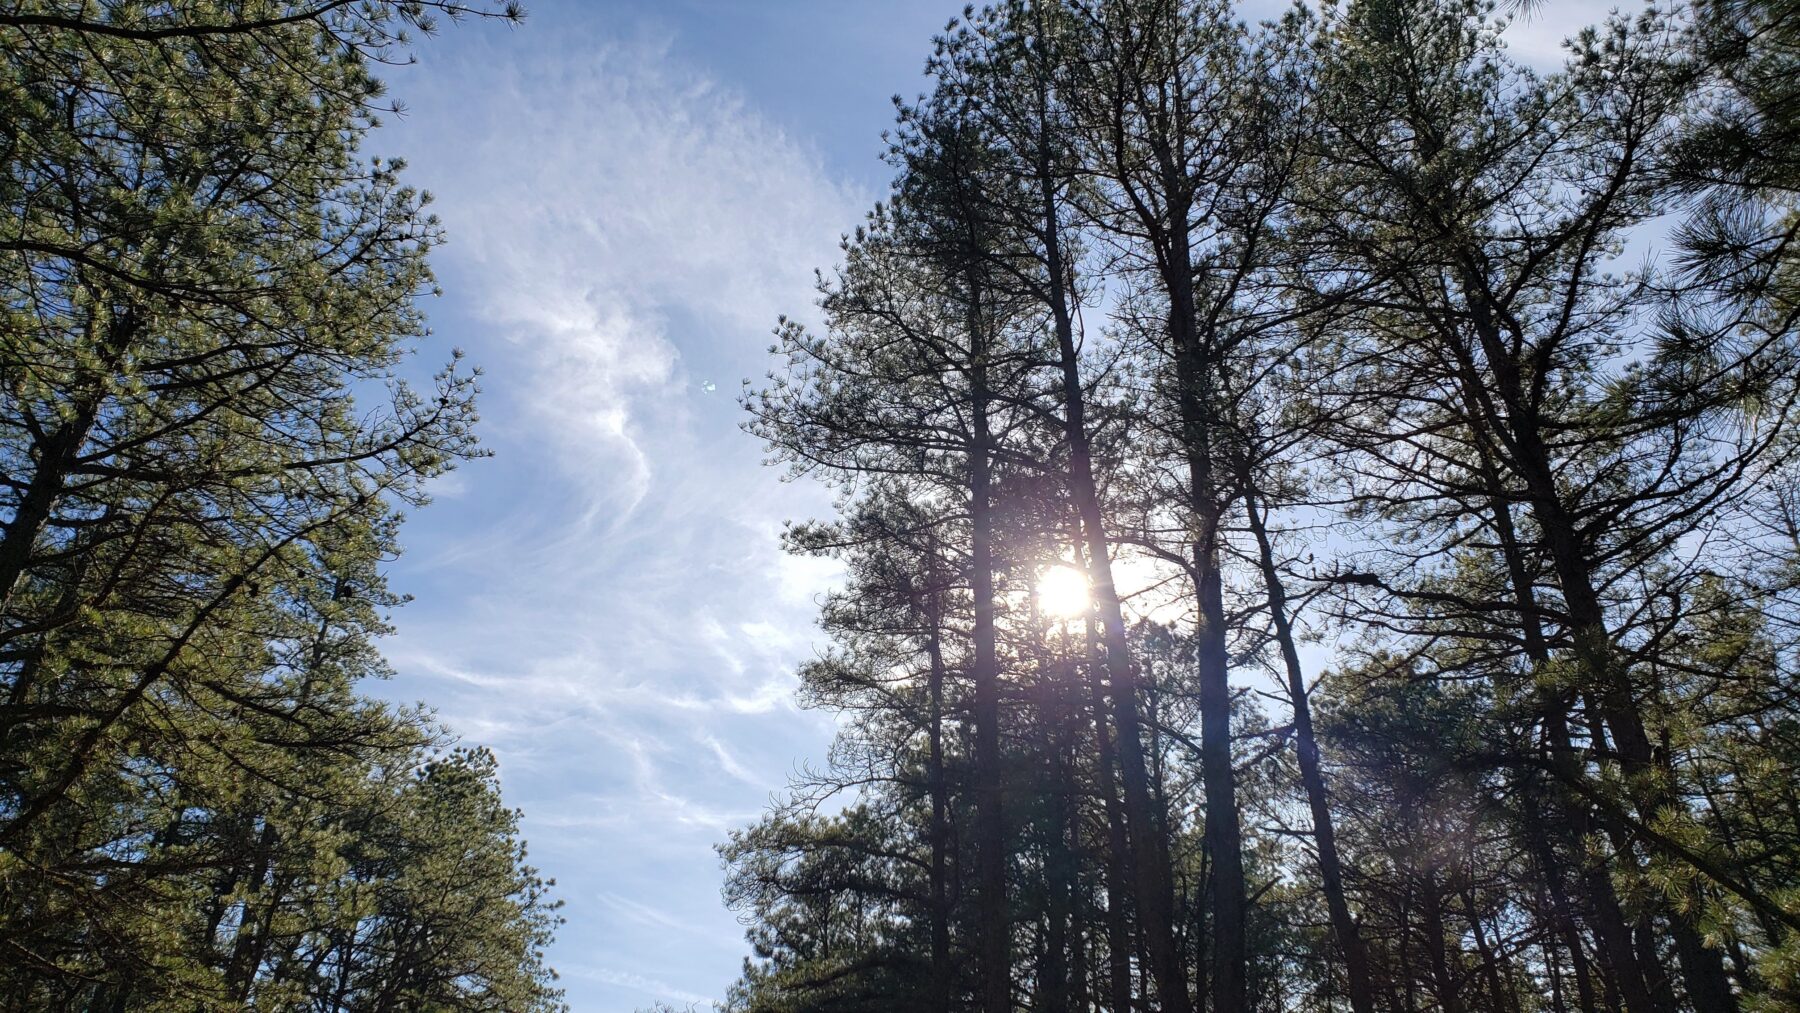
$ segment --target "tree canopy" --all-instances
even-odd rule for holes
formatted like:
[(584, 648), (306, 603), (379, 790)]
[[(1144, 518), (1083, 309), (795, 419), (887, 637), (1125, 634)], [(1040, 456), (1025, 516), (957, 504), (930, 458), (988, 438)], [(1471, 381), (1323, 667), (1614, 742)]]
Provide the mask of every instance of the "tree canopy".
[(425, 503), (427, 481), (475, 454), (475, 377), (452, 354), (427, 390), (399, 379), (400, 358), (427, 332), (418, 300), (434, 288), (426, 257), (442, 230), (395, 164), (360, 153), (384, 93), (378, 67), (403, 60), (410, 33), (432, 31), (434, 15), (517, 18), (517, 8), (440, 2), (23, 2), (0, 8), (0, 519), (0, 1005), (17, 1010), (535, 1010), (561, 1007), (543, 952), (558, 919), (545, 881), (526, 863), (516, 813), (502, 806), (493, 755), (456, 746), (427, 713), (376, 702), (358, 684), (387, 672), (376, 645), (399, 598), (384, 583), (404, 509)]
[[(897, 104), (891, 194), (844, 243), (842, 267), (820, 284), (821, 327), (780, 323), (777, 367), (744, 395), (751, 428), (782, 462), (839, 490), (837, 516), (790, 526), (790, 550), (840, 559), (847, 576), (820, 611), (833, 648), (801, 671), (803, 702), (840, 716), (832, 759), (723, 847), (728, 897), (747, 922), (753, 952), (726, 1007), (743, 1011), (982, 1010), (1702, 1013), (1788, 1009), (1800, 1002), (1800, 741), (1796, 396), (1800, 396), (1792, 73), (1800, 12), (1782, 0), (1700, 0), (1621, 11), (1567, 41), (1562, 69), (1539, 73), (1508, 53), (1504, 30), (1533, 7), (1471, 0), (1347, 0), (1247, 26), (1224, 0), (1006, 0), (967, 10), (934, 41), (927, 94)], [(1045, 581), (1070, 567), (1085, 577), (1085, 601)]]

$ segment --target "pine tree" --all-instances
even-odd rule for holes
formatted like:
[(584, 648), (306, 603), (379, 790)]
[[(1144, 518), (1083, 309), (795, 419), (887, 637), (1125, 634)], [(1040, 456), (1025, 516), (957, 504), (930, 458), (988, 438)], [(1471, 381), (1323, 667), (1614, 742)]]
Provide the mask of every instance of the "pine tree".
[[(0, 286), (5, 292), (0, 411), (0, 855), (0, 993), (11, 1008), (141, 1009), (275, 1007), (350, 1008), (383, 994), (447, 1009), (545, 1009), (559, 1005), (541, 954), (555, 916), (496, 797), (491, 758), (444, 750), (428, 716), (359, 697), (356, 683), (387, 671), (374, 645), (399, 598), (381, 577), (405, 507), (425, 502), (427, 481), (475, 454), (474, 377), (452, 358), (425, 392), (399, 381), (398, 362), (426, 331), (418, 298), (433, 288), (426, 257), (442, 230), (394, 164), (359, 153), (384, 87), (372, 68), (403, 54), (408, 30), (430, 31), (432, 14), (517, 17), (516, 9), (448, 4), (79, 4), (15, 3), (0, 15), (0, 143), (7, 157), (0, 181)], [(484, 889), (462, 911), (411, 889), (445, 873), (448, 854), (477, 857)], [(409, 917), (416, 925), (380, 956), (366, 951), (373, 918), (400, 930)], [(365, 867), (371, 820), (394, 821), (386, 854)], [(463, 948), (421, 944), (416, 932), (452, 932)]]

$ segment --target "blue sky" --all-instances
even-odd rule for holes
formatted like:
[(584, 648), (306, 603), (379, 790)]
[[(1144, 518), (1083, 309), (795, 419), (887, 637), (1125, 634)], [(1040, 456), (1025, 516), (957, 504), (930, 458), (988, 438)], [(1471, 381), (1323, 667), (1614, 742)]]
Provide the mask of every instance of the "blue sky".
[[(767, 370), (769, 333), (777, 314), (810, 315), (813, 268), (830, 267), (838, 238), (883, 191), (890, 172), (877, 159), (893, 93), (916, 94), (930, 38), (963, 4), (936, 0), (532, 0), (524, 26), (455, 25), (419, 46), (419, 65), (392, 74), (392, 92), (408, 109), (371, 138), (371, 153), (406, 157), (412, 182), (433, 192), (452, 241), (434, 259), (446, 294), (429, 305), (436, 334), (420, 354), (424, 370), (459, 345), (485, 370), (482, 437), (494, 454), (439, 483), (436, 502), (409, 521), (392, 585), (418, 599), (401, 611), (386, 652), (398, 673), (383, 694), (432, 704), (454, 730), (500, 755), (509, 803), (524, 808), (533, 862), (557, 879), (568, 922), (552, 954), (576, 1011), (609, 1011), (719, 999), (746, 953), (740, 926), (721, 904), (716, 842), (757, 815), (797, 765), (824, 758), (832, 721), (792, 706), (794, 664), (817, 647), (813, 600), (833, 579), (831, 566), (780, 555), (779, 523), (828, 508), (820, 489), (783, 483), (739, 425), (739, 381)], [(1557, 0), (1512, 41), (1532, 63), (1553, 57), (1557, 38), (1607, 5)]]

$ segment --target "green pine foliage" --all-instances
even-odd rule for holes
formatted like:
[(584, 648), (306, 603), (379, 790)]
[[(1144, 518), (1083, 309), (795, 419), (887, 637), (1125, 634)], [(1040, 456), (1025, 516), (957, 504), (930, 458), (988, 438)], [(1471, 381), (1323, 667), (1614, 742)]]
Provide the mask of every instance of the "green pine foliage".
[(544, 883), (525, 863), (515, 815), (501, 806), (492, 756), (454, 748), (426, 714), (369, 700), (358, 683), (387, 673), (375, 645), (398, 598), (382, 579), (404, 509), (425, 503), (426, 482), (475, 454), (475, 377), (453, 358), (424, 391), (397, 378), (400, 361), (426, 330), (418, 298), (434, 289), (425, 257), (442, 232), (396, 164), (360, 154), (384, 90), (374, 68), (403, 54), (408, 32), (431, 30), (433, 14), (517, 16), (517, 11), (438, 4), (32, 2), (0, 10), (0, 294), (0, 473), (0, 1002), (10, 1009), (545, 1009), (559, 1003), (541, 953), (557, 920)]
[[(837, 519), (791, 528), (790, 549), (841, 559), (848, 579), (821, 610), (832, 652), (803, 670), (803, 702), (839, 715), (832, 759), (721, 851), (754, 948), (730, 1010), (1351, 1011), (1355, 1013), (1725, 1013), (1794, 1009), (1800, 949), (1796, 565), (1795, 428), (1800, 400), (1800, 315), (1794, 311), (1793, 4), (1702, 0), (1622, 10), (1569, 41), (1561, 71), (1531, 71), (1507, 51), (1507, 25), (1542, 6), (1469, 0), (1355, 0), (1294, 8), (1257, 27), (1219, 0), (1006, 0), (966, 11), (935, 40), (927, 96), (899, 104), (892, 197), (848, 243), (817, 333), (784, 322), (783, 361), (746, 403), (775, 457), (842, 490)], [(1064, 615), (1038, 582), (1053, 565), (1086, 571), (1092, 600)]]

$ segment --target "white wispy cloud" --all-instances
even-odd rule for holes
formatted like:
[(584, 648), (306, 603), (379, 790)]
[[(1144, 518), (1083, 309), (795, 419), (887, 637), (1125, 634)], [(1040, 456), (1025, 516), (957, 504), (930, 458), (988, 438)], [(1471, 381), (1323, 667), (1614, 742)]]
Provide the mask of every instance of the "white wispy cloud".
[[(711, 847), (751, 818), (801, 759), (822, 755), (831, 721), (793, 708), (794, 665), (813, 649), (813, 599), (836, 575), (833, 565), (781, 557), (776, 537), (781, 519), (822, 510), (825, 497), (759, 467), (759, 446), (737, 429), (737, 380), (762, 373), (775, 315), (809, 311), (813, 270), (833, 261), (837, 233), (853, 224), (870, 197), (831, 179), (816, 155), (727, 88), (674, 58), (665, 42), (605, 43), (571, 33), (469, 40), (424, 63), (425, 82), (409, 81), (410, 114), (392, 142), (412, 160), (411, 176), (432, 190), (453, 242), (435, 259), (449, 296), (433, 310), (437, 326), (486, 368), (483, 437), (498, 456), (461, 470), (455, 496), (413, 522), (395, 584), (420, 598), (397, 616), (399, 633), (387, 652), (399, 674), (395, 694), (428, 699), (455, 729), (499, 753), (510, 802), (524, 807), (534, 862), (558, 877), (570, 920), (553, 955), (607, 1009), (654, 999), (680, 1004), (718, 998), (742, 959), (741, 930), (719, 902), (720, 867)], [(692, 930), (681, 948), (665, 945), (673, 929)]]
[(590, 968), (578, 966), (565, 974), (587, 978), (665, 1000), (702, 1006), (707, 1006), (712, 1001), (710, 997), (691, 992), (670, 984), (635, 973), (608, 968)]
[(480, 138), (459, 153), (457, 175), (433, 186), (454, 211), (452, 255), (480, 277), (479, 313), (514, 341), (532, 365), (532, 415), (562, 450), (595, 465), (623, 465), (590, 476), (618, 517), (642, 500), (656, 464), (646, 439), (649, 422), (680, 425), (685, 411), (677, 394), (707, 380), (705, 355), (725, 342), (753, 347), (779, 314), (807, 308), (809, 271), (833, 257), (832, 238), (853, 221), (863, 198), (821, 174), (817, 157), (762, 117), (739, 96), (672, 60), (667, 41), (583, 46), (579, 39), (563, 41), (553, 59), (510, 63), (481, 87), (481, 104), (456, 108), (456, 139)]

